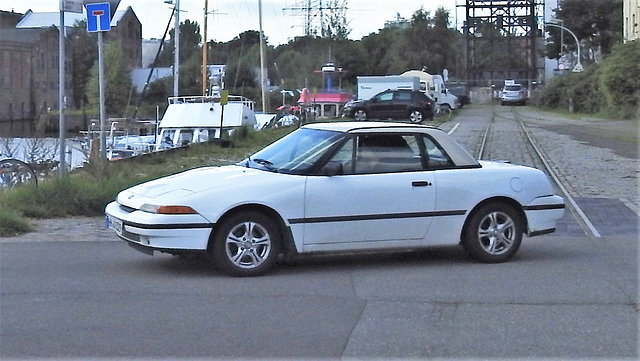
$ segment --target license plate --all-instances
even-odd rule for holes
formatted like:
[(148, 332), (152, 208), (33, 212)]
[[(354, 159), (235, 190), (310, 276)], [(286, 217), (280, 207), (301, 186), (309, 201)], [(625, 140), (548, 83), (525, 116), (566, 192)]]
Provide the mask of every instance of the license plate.
[(122, 222), (118, 219), (111, 217), (107, 216), (106, 218), (107, 226), (108, 228), (112, 229), (118, 234), (122, 234), (123, 226)]

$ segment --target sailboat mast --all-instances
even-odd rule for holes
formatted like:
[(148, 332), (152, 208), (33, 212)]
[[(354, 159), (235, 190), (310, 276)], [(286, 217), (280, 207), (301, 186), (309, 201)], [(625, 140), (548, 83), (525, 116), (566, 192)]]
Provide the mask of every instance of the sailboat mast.
[(260, 73), (261, 89), (262, 105), (262, 109), (263, 113), (267, 112), (266, 102), (265, 83), (265, 61), (264, 46), (265, 48), (264, 41), (263, 29), (262, 14), (262, 0), (258, 0), (259, 8), (259, 22), (260, 44)]

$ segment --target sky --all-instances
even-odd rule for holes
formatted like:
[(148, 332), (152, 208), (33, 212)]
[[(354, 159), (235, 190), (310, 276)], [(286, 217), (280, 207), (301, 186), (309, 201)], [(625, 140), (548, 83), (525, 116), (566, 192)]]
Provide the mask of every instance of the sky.
[[(465, 0), (347, 0), (347, 17), (351, 31), (349, 38), (356, 41), (384, 27), (385, 21), (394, 20), (398, 15), (409, 20), (416, 10), (423, 8), (433, 14), (437, 8), (441, 6), (450, 11), (452, 27), (456, 20), (456, 4), (463, 5)], [(259, 30), (258, 0), (208, 0), (207, 40), (222, 42), (230, 41), (245, 30)], [(286, 44), (295, 37), (304, 35), (304, 18), (299, 11), (292, 10), (306, 5), (308, 0), (262, 0), (263, 30), (271, 45)], [(143, 39), (161, 38), (170, 18), (173, 5), (167, 4), (162, 0), (121, 0), (117, 10), (124, 10), (130, 5), (142, 24)], [(23, 13), (30, 9), (35, 12), (58, 12), (60, 0), (0, 0), (0, 10)], [(189, 19), (198, 23), (202, 30), (204, 22), (204, 0), (180, 0), (180, 22)], [(461, 24), (464, 14), (459, 7), (458, 17)], [(314, 0), (311, 2), (317, 4), (321, 0)], [(325, 7), (329, 0), (324, 0)], [(172, 21), (170, 28), (174, 27)]]

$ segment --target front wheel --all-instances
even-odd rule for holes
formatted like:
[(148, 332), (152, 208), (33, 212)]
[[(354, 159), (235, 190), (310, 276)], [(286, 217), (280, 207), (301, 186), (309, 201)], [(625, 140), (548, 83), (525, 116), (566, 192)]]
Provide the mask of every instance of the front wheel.
[(418, 109), (413, 109), (409, 114), (409, 119), (411, 123), (417, 123), (415, 124), (422, 122), (424, 118), (423, 113), (422, 111)]
[(366, 110), (362, 109), (358, 109), (354, 111), (353, 118), (356, 120), (366, 120), (368, 117)]
[(497, 263), (507, 261), (516, 253), (520, 246), (523, 235), (524, 227), (522, 219), (518, 212), (511, 206), (503, 203), (491, 203), (482, 207), (473, 213), (464, 231), (462, 245), (472, 258), (481, 262), (490, 263)]
[(271, 218), (259, 212), (247, 212), (234, 215), (222, 222), (215, 235), (212, 249), (215, 262), (222, 271), (235, 276), (255, 276), (263, 274), (274, 265), (280, 249), (280, 244), (278, 228)]

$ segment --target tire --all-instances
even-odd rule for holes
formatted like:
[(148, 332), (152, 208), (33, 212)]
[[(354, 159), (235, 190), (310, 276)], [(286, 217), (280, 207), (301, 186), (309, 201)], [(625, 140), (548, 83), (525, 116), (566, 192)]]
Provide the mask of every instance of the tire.
[(462, 245), (472, 258), (478, 261), (486, 263), (497, 263), (504, 262), (513, 257), (519, 248), (521, 243), (524, 231), (523, 221), (519, 213), (510, 205), (503, 203), (491, 203), (481, 207), (473, 213), (464, 230)]
[(353, 118), (356, 120), (364, 120), (368, 119), (368, 115), (366, 110), (362, 109), (356, 109), (355, 111), (354, 109)]
[(256, 276), (264, 274), (272, 267), (279, 253), (281, 244), (278, 229), (275, 222), (269, 217), (262, 213), (254, 211), (235, 214), (223, 221), (214, 236), (212, 249), (214, 261), (222, 271), (233, 276)]
[(424, 119), (424, 114), (421, 110), (417, 109), (413, 109), (415, 110), (410, 111), (409, 115), (409, 119), (411, 123), (417, 124), (422, 122)]

